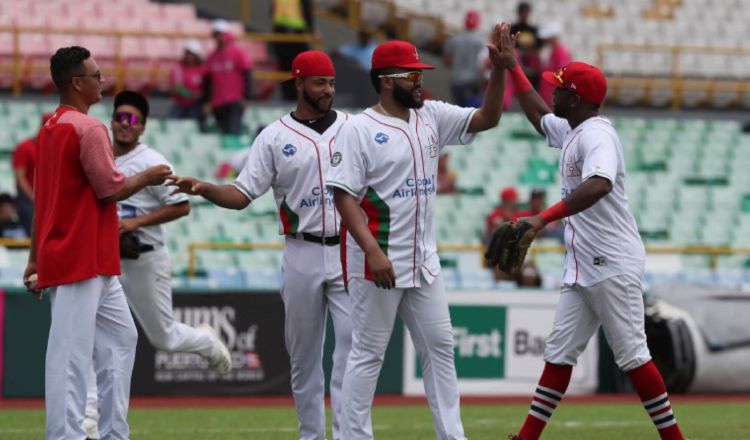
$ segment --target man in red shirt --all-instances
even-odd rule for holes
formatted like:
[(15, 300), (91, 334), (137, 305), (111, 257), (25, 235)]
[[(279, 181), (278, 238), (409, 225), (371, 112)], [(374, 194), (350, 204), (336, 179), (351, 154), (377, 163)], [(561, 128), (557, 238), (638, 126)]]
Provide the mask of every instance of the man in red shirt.
[(238, 45), (234, 41), (234, 35), (230, 33), (228, 23), (223, 20), (216, 20), (212, 28), (217, 47), (215, 51), (209, 56), (206, 62), (206, 76), (204, 82), (204, 112), (207, 116), (212, 110), (217, 123), (222, 133), (237, 135), (241, 133), (242, 125), (242, 115), (252, 95), (251, 74), (252, 63), (247, 53)]
[[(17, 185), (16, 209), (19, 219), (25, 230), (27, 235), (31, 236), (31, 227), (33, 216), (33, 191), (34, 173), (36, 158), (36, 138), (34, 137), (25, 140), (18, 144), (14, 150), (12, 156), (12, 164)], [(52, 115), (51, 113), (46, 113), (42, 115), (41, 125), (43, 126)]]
[(162, 184), (170, 174), (169, 166), (159, 165), (126, 179), (116, 168), (107, 129), (102, 122), (87, 115), (89, 107), (101, 99), (102, 79), (98, 65), (85, 48), (75, 46), (60, 49), (52, 56), (50, 68), (53, 80), (60, 92), (60, 105), (39, 132), (34, 193), (36, 208), (29, 260), (24, 276), (27, 289), (41, 297), (41, 289), (50, 288), (51, 320), (45, 368), (46, 440), (84, 439), (86, 435), (82, 428), (86, 395), (86, 374), (93, 367), (96, 372), (102, 408), (99, 428), (102, 438), (129, 439), (127, 411), (137, 332), (118, 278), (120, 273), (118, 221), (115, 202), (129, 197), (146, 186)]
[(499, 206), (494, 209), (488, 216), (486, 220), (485, 234), (485, 238), (488, 243), (494, 232), (504, 221), (513, 221), (519, 219), (518, 204), (518, 191), (513, 187), (504, 187), (500, 193), (500, 198), (501, 202)]

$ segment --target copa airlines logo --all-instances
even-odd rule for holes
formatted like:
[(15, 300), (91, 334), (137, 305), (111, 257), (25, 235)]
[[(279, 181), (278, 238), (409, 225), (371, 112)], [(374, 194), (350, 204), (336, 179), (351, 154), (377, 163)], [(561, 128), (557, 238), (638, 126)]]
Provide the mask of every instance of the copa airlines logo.
[(296, 153), (297, 149), (294, 145), (290, 144), (286, 144), (283, 148), (282, 152), (286, 157), (290, 157), (292, 156)]
[(388, 142), (389, 138), (387, 135), (381, 132), (378, 132), (375, 137), (374, 139), (377, 143), (381, 145), (387, 142)]
[(407, 178), (405, 181), (405, 186), (397, 189), (393, 194), (393, 198), (417, 197), (417, 194), (422, 197), (427, 196), (436, 192), (436, 181), (434, 173), (431, 177), (413, 179), (415, 178)]

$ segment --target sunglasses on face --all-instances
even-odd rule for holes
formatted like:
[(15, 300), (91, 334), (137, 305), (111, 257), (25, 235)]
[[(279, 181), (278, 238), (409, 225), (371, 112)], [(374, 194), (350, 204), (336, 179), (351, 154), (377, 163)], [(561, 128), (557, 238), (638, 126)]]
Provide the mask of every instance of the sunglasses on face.
[(92, 74), (88, 74), (74, 75), (70, 78), (80, 77), (82, 78), (85, 77), (91, 77), (96, 79), (98, 83), (101, 83), (102, 73), (99, 71), (96, 72)]
[(132, 113), (126, 112), (119, 112), (114, 114), (114, 120), (119, 123), (123, 123), (128, 122), (131, 126), (135, 125), (139, 123), (141, 119), (136, 115)]
[(402, 78), (414, 83), (418, 82), (422, 79), (424, 75), (422, 71), (413, 71), (409, 72), (379, 75), (378, 77), (381, 78), (385, 77), (390, 78)]

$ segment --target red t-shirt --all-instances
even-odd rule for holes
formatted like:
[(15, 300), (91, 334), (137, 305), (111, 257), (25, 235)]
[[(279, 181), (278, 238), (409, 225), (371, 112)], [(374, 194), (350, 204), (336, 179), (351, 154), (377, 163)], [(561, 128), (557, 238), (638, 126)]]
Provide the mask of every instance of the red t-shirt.
[(505, 221), (514, 221), (518, 219), (519, 215), (517, 211), (507, 216), (502, 208), (497, 207), (487, 216), (485, 230), (487, 233), (491, 233), (498, 226)]
[(211, 87), (211, 94), (210, 98), (211, 104), (214, 108), (241, 101), (245, 94), (245, 80), (246, 72), (251, 69), (252, 63), (248, 55), (241, 47), (234, 43), (230, 43), (225, 47), (212, 53), (206, 61), (207, 74), (210, 75)]
[(14, 169), (23, 168), (25, 176), (33, 189), (34, 181), (36, 150), (35, 138), (29, 138), (17, 145), (12, 156), (12, 164)]
[(125, 178), (116, 168), (107, 129), (102, 122), (67, 106), (60, 106), (40, 131), (37, 142), (38, 154), (35, 190), (35, 221), (37, 256), (38, 282), (40, 288), (68, 284), (102, 275), (114, 276), (120, 274), (118, 221), (115, 203), (103, 203), (99, 199), (114, 194), (122, 188)]

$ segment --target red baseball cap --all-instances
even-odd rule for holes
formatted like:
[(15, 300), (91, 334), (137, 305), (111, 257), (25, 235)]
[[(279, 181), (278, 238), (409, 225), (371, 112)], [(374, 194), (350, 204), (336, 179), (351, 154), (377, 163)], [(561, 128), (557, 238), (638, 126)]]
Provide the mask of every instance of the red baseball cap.
[(292, 66), (292, 78), (302, 78), (316, 76), (335, 76), (335, 70), (331, 58), (324, 52), (317, 50), (309, 50), (300, 53), (293, 59)]
[(479, 26), (480, 22), (480, 16), (478, 11), (474, 10), (470, 10), (466, 12), (465, 19), (465, 28), (469, 30), (475, 29)]
[(566, 88), (590, 102), (596, 104), (601, 104), (604, 100), (607, 90), (607, 83), (604, 74), (596, 67), (586, 63), (574, 61), (563, 67), (556, 72), (546, 71), (542, 76), (545, 81), (558, 88)]
[(430, 65), (421, 63), (419, 57), (417, 49), (414, 45), (405, 41), (396, 40), (392, 40), (379, 44), (374, 51), (372, 57), (372, 69), (393, 68), (418, 69), (435, 69)]
[(511, 187), (507, 187), (503, 188), (500, 194), (502, 202), (503, 201), (517, 201), (518, 199), (518, 193), (515, 188)]

